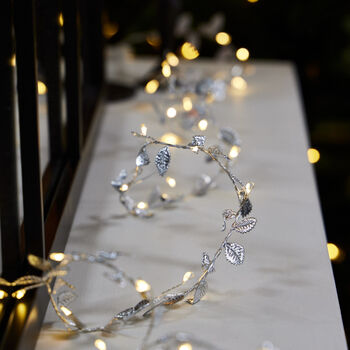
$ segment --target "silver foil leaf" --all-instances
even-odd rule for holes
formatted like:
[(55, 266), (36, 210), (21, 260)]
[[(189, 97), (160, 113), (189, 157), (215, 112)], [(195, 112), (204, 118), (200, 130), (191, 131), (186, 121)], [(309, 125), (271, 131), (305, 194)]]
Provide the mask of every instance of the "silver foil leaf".
[(122, 288), (124, 288), (127, 284), (125, 277), (124, 279), (124, 274), (120, 271), (116, 272), (104, 272), (104, 276), (110, 280), (115, 282)]
[(116, 260), (119, 254), (118, 252), (114, 251), (109, 252), (107, 251), (98, 251), (96, 254), (99, 258), (107, 260)]
[(170, 155), (169, 148), (170, 147), (166, 146), (162, 148), (161, 148), (157, 154), (155, 158), (155, 163), (158, 170), (160, 176), (164, 176), (168, 169), (170, 161)]
[[(216, 159), (218, 159), (218, 157), (222, 157), (228, 160), (230, 159), (223, 153), (222, 148), (218, 145), (213, 145), (208, 148), (208, 152)], [(210, 157), (211, 160), (211, 157), (209, 156), (207, 157)], [(209, 159), (209, 158), (207, 159), (208, 161)]]
[(193, 194), (196, 196), (201, 196), (205, 195), (208, 191), (213, 185), (213, 183), (212, 179), (209, 175), (203, 174), (197, 179), (196, 180), (194, 185)]
[(239, 265), (243, 263), (244, 259), (244, 247), (238, 244), (234, 243), (230, 243), (226, 242), (224, 245), (226, 258), (228, 261), (234, 265)]
[(149, 165), (150, 161), (149, 157), (145, 149), (145, 147), (143, 147), (138, 154), (136, 158), (136, 165), (137, 167)]
[(172, 305), (182, 300), (184, 300), (183, 299), (185, 295), (184, 293), (171, 293), (166, 295), (165, 300), (163, 303), (165, 305)]
[(125, 207), (128, 211), (132, 211), (133, 210), (135, 205), (134, 202), (134, 201), (130, 196), (124, 195), (125, 196), (121, 196), (120, 200), (121, 202)]
[(217, 79), (219, 80), (214, 80), (212, 84), (211, 85), (210, 92), (215, 100), (218, 101), (223, 101), (226, 97), (226, 86), (225, 81), (221, 80)]
[(230, 128), (221, 128), (219, 131), (218, 137), (227, 144), (231, 146), (235, 145), (240, 146), (241, 144), (240, 138), (236, 132)]
[(251, 217), (247, 218), (242, 219), (240, 222), (234, 222), (232, 225), (232, 229), (233, 229), (238, 232), (243, 234), (248, 232), (252, 230), (255, 226), (257, 221), (255, 218)]
[(127, 320), (131, 317), (133, 316), (134, 312), (135, 312), (134, 307), (131, 307), (117, 314), (114, 318), (114, 319), (123, 320)]
[(236, 212), (234, 210), (230, 209), (225, 209), (223, 213), (223, 217), (228, 220), (229, 219), (234, 219), (236, 215)]
[(124, 183), (124, 181), (127, 177), (128, 175), (126, 169), (122, 169), (119, 174), (115, 179), (111, 181), (111, 185), (117, 190), (119, 191), (120, 186)]
[(76, 299), (77, 295), (74, 293), (70, 291), (66, 291), (61, 293), (57, 296), (57, 299), (58, 303), (64, 305), (64, 306), (68, 306), (72, 301)]
[(206, 138), (205, 136), (201, 135), (195, 135), (197, 136), (193, 136), (192, 141), (187, 145), (192, 146), (204, 146), (204, 145)]
[(194, 297), (187, 300), (187, 302), (193, 305), (200, 301), (204, 296), (207, 293), (208, 285), (207, 281), (204, 279), (202, 279), (195, 290)]
[(204, 270), (208, 269), (209, 274), (210, 273), (214, 271), (214, 267), (212, 264), (211, 266), (212, 262), (210, 259), (209, 255), (205, 252), (203, 252), (202, 259), (202, 269)]
[(251, 211), (252, 209), (252, 205), (249, 199), (247, 198), (246, 198), (241, 202), (241, 206), (240, 211), (242, 216), (244, 217), (248, 215)]
[(134, 307), (135, 312), (137, 312), (143, 309), (148, 306), (150, 302), (148, 301), (150, 300), (145, 299), (141, 300), (138, 304), (137, 303)]

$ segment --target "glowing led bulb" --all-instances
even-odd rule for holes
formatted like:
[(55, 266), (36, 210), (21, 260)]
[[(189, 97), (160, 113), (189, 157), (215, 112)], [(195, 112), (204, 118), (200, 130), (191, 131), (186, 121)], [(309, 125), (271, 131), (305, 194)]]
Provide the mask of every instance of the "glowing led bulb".
[(201, 119), (203, 120), (200, 120), (198, 124), (198, 128), (202, 131), (205, 131), (207, 129), (208, 125), (208, 121), (205, 119)]
[(170, 65), (174, 67), (178, 65), (179, 64), (179, 60), (177, 56), (174, 53), (171, 52), (167, 53), (166, 58), (166, 59)]
[(339, 257), (340, 251), (338, 247), (335, 244), (331, 243), (327, 243), (327, 245), (329, 257), (331, 260), (335, 260)]
[(248, 196), (251, 192), (254, 186), (254, 183), (250, 182), (246, 184), (245, 187), (245, 191)]
[(189, 271), (185, 273), (183, 277), (183, 282), (186, 282), (190, 279), (194, 277), (194, 273), (190, 271)]
[(39, 81), (38, 80), (37, 87), (38, 93), (39, 95), (43, 95), (46, 94), (47, 90), (47, 88), (45, 84), (43, 82)]
[(96, 339), (94, 343), (94, 346), (99, 350), (106, 350), (107, 348), (106, 343), (101, 339)]
[(215, 38), (216, 42), (220, 45), (225, 46), (230, 44), (232, 40), (231, 36), (228, 33), (224, 32), (220, 32), (218, 33), (217, 33)]
[(190, 43), (189, 42), (185, 42), (181, 47), (181, 52), (184, 58), (188, 60), (192, 60), (198, 57), (199, 55), (199, 53), (196, 47)]
[(140, 131), (141, 129), (141, 135), (146, 136), (147, 134), (147, 128), (145, 124), (141, 124)]
[(163, 76), (167, 78), (171, 76), (171, 68), (169, 64), (165, 62), (165, 64), (163, 64), (162, 68), (162, 72)]
[(243, 61), (244, 61), (248, 60), (249, 56), (249, 52), (248, 49), (244, 48), (239, 48), (236, 52), (236, 56), (238, 60)]
[(62, 27), (63, 27), (64, 23), (64, 21), (63, 14), (61, 13), (59, 13), (58, 20), (59, 25)]
[(68, 309), (68, 308), (64, 306), (60, 306), (61, 311), (66, 315), (64, 316), (70, 316), (72, 313), (72, 311)]
[(195, 147), (191, 147), (191, 148), (194, 153), (198, 153), (199, 148), (197, 147), (199, 146), (193, 146)]
[(173, 107), (169, 107), (166, 112), (167, 115), (169, 119), (176, 117), (177, 113), (176, 109)]
[(10, 60), (10, 65), (13, 67), (17, 66), (16, 65), (16, 56), (17, 55), (13, 54)]
[(8, 293), (3, 290), (0, 290), (0, 300), (6, 298), (8, 295)]
[(229, 158), (233, 159), (237, 157), (238, 157), (238, 156), (240, 152), (240, 147), (236, 145), (232, 146), (232, 147), (229, 153)]
[(50, 259), (57, 262), (61, 262), (65, 257), (65, 254), (63, 253), (51, 253), (49, 256)]
[(151, 288), (151, 287), (146, 281), (142, 280), (136, 280), (135, 283), (135, 288), (137, 292), (142, 293), (149, 291)]
[(12, 293), (12, 297), (16, 298), (17, 299), (22, 299), (26, 293), (27, 292), (23, 289), (19, 289), (21, 290), (18, 290)]
[(183, 107), (185, 111), (189, 111), (192, 110), (193, 105), (192, 102), (191, 98), (187, 96), (186, 95), (183, 99)]
[(168, 177), (167, 176), (166, 181), (170, 187), (174, 188), (176, 185), (176, 180), (174, 178)]
[(180, 139), (176, 134), (172, 133), (166, 133), (161, 136), (160, 141), (171, 144), (175, 144), (179, 143)]
[(128, 190), (129, 186), (126, 184), (124, 184), (119, 188), (121, 192), (124, 192)]
[(314, 148), (309, 148), (307, 152), (308, 161), (312, 164), (313, 164), (319, 161), (320, 157), (320, 154), (318, 150)]
[(192, 345), (189, 343), (185, 343), (181, 344), (178, 348), (178, 350), (192, 350)]
[(232, 78), (231, 82), (231, 86), (236, 89), (239, 90), (245, 90), (247, 87), (247, 83), (243, 78), (239, 76), (236, 76)]
[(146, 84), (145, 88), (145, 92), (149, 94), (154, 94), (158, 89), (159, 85), (159, 81), (155, 79), (154, 79), (150, 81)]
[(148, 203), (142, 201), (137, 204), (137, 208), (142, 209), (147, 209), (148, 207)]

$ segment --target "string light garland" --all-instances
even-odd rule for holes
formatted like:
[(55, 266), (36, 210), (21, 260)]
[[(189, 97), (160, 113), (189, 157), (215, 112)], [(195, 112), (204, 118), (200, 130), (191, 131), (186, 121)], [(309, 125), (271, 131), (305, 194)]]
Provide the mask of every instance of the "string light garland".
[[(154, 319), (159, 311), (164, 308), (171, 309), (173, 305), (184, 301), (192, 305), (198, 303), (206, 294), (208, 287), (207, 279), (210, 274), (215, 272), (215, 264), (223, 252), (226, 260), (236, 267), (244, 262), (245, 252), (244, 247), (230, 240), (233, 233), (245, 234), (255, 227), (257, 220), (253, 217), (248, 217), (253, 208), (249, 197), (254, 186), (251, 182), (244, 184), (233, 174), (226, 164), (229, 159), (217, 146), (205, 146), (206, 137), (199, 135), (193, 136), (192, 140), (186, 145), (170, 144), (136, 132), (131, 132), (134, 136), (142, 138), (146, 141), (137, 155), (137, 166), (135, 174), (130, 182), (117, 185), (121, 190), (125, 184), (129, 188), (136, 180), (143, 167), (150, 165), (150, 158), (147, 152), (147, 146), (152, 144), (161, 146), (154, 160), (159, 175), (164, 176), (169, 169), (171, 157), (170, 150), (174, 148), (197, 153), (202, 153), (212, 159), (227, 176), (232, 184), (239, 203), (238, 210), (227, 209), (222, 212), (223, 224), (221, 230), (225, 235), (212, 257), (207, 252), (203, 252), (201, 261), (202, 273), (198, 279), (186, 287), (188, 283), (194, 276), (193, 272), (187, 270), (178, 284), (167, 289), (153, 298), (151, 294), (151, 285), (146, 281), (130, 277), (116, 265), (111, 263), (121, 255), (116, 252), (109, 252), (101, 251), (94, 255), (83, 253), (64, 254), (59, 252), (50, 254), (51, 262), (32, 255), (27, 256), (30, 264), (43, 272), (42, 276), (29, 275), (21, 277), (12, 282), (0, 278), (0, 286), (17, 288), (11, 296), (18, 299), (23, 298), (28, 290), (45, 286), (49, 295), (50, 301), (56, 314), (69, 331), (77, 333), (95, 333), (108, 334), (117, 332), (125, 326), (147, 318), (151, 315), (151, 320), (141, 348), (147, 349), (147, 340), (155, 323)], [(69, 305), (77, 296), (75, 287), (63, 278), (68, 274), (68, 266), (77, 261), (102, 265), (112, 271), (105, 276), (123, 286), (127, 284), (132, 285), (142, 298), (139, 302), (132, 306), (116, 313), (106, 324), (90, 327), (86, 326), (72, 311)], [(106, 344), (101, 338), (96, 338), (94, 345), (99, 349), (106, 349)], [(0, 290), (0, 298), (10, 297), (6, 291)], [(56, 279), (55, 287), (51, 287), (54, 278)], [(61, 291), (62, 286), (69, 290)]]

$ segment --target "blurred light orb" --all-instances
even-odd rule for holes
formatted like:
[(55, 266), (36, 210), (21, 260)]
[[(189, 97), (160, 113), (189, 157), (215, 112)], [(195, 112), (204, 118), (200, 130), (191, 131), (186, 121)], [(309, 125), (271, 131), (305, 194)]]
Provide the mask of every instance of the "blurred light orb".
[(178, 348), (178, 350), (192, 350), (192, 345), (189, 343), (185, 343), (181, 344)]
[(135, 284), (135, 288), (137, 292), (142, 293), (149, 291), (151, 288), (151, 287), (146, 281), (142, 280), (136, 280)]
[(181, 53), (185, 59), (190, 60), (196, 59), (199, 55), (199, 52), (196, 47), (192, 44), (188, 42), (185, 42), (181, 47)]
[(141, 201), (139, 203), (138, 201), (137, 208), (142, 209), (147, 209), (148, 207), (148, 203)]
[(159, 47), (161, 44), (161, 39), (160, 35), (156, 32), (151, 32), (146, 36), (146, 40), (149, 45), (153, 47)]
[(229, 153), (229, 158), (232, 159), (237, 158), (240, 152), (240, 147), (236, 145), (232, 146), (232, 147)]
[(239, 48), (236, 52), (236, 56), (238, 60), (243, 61), (247, 61), (249, 57), (250, 54), (249, 53), (248, 49), (244, 48)]
[(58, 20), (59, 26), (62, 27), (64, 26), (64, 21), (63, 14), (61, 13), (59, 13)]
[(247, 87), (247, 83), (243, 78), (239, 76), (236, 76), (232, 78), (231, 82), (231, 86), (236, 89), (239, 90), (245, 90)]
[(106, 343), (101, 339), (96, 339), (94, 343), (94, 346), (99, 350), (106, 350), (107, 348)]
[(159, 81), (155, 79), (154, 79), (150, 81), (146, 84), (145, 88), (145, 92), (149, 94), (153, 94), (154, 93), (158, 90), (159, 86)]
[(198, 127), (201, 131), (205, 131), (207, 129), (208, 125), (208, 121), (205, 119), (203, 119), (198, 122)]
[(260, 0), (246, 0), (250, 3), (255, 3), (259, 1)]
[(119, 28), (118, 24), (115, 22), (107, 22), (103, 23), (103, 34), (106, 39), (109, 39), (114, 36), (118, 32)]
[(178, 65), (179, 64), (179, 60), (177, 56), (174, 53), (170, 52), (166, 54), (166, 59), (169, 64), (174, 67)]
[(230, 44), (232, 40), (231, 36), (228, 33), (224, 32), (220, 32), (216, 34), (215, 38), (216, 42), (220, 45), (225, 46)]
[(63, 253), (56, 253), (54, 252), (49, 255), (49, 258), (54, 261), (59, 262), (63, 261), (65, 257), (65, 254)]
[(46, 94), (47, 90), (47, 88), (45, 84), (43, 82), (39, 81), (38, 80), (37, 87), (38, 93), (39, 95), (43, 95)]
[(168, 177), (166, 179), (167, 184), (172, 188), (176, 187), (176, 180), (174, 178)]
[(331, 243), (327, 243), (328, 252), (330, 260), (335, 260), (339, 257), (340, 253), (340, 250), (335, 244)]
[(183, 107), (185, 111), (189, 111), (192, 110), (193, 106), (191, 98), (187, 96), (186, 95), (183, 99)]
[(146, 136), (147, 134), (147, 126), (145, 124), (141, 124), (140, 128), (141, 132), (141, 135)]
[(171, 76), (171, 69), (170, 65), (166, 62), (162, 65), (162, 72), (163, 76), (167, 78)]
[(320, 153), (317, 149), (313, 148), (309, 148), (307, 151), (307, 153), (308, 161), (312, 164), (317, 163), (319, 161), (320, 157)]
[(161, 136), (160, 141), (171, 144), (176, 144), (180, 143), (180, 137), (177, 135), (173, 133), (166, 133)]
[(169, 107), (166, 112), (167, 117), (171, 119), (176, 117), (177, 113), (176, 109), (173, 107)]

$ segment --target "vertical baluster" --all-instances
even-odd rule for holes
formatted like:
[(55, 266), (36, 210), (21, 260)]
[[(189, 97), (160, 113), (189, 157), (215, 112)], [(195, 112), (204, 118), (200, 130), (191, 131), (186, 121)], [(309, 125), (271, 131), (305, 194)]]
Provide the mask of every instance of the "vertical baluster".
[(12, 33), (12, 21), (11, 0), (5, 0), (2, 4), (2, 8), (0, 16), (0, 77), (0, 89), (2, 92), (0, 95), (0, 200), (1, 246), (2, 266), (3, 276), (10, 278), (14, 277), (21, 263), (19, 228), (18, 205), (17, 174), (17, 170), (15, 124), (14, 99), (14, 76), (13, 72), (14, 60), (14, 51)]
[(19, 111), (20, 129), (21, 156), (22, 172), (23, 196), (24, 229), (25, 239), (25, 254), (31, 253), (40, 256), (44, 256), (43, 202), (42, 201), (42, 189), (40, 169), (40, 162), (38, 112), (37, 79), (36, 51), (35, 34), (34, 5), (33, 0), (14, 0), (14, 20), (16, 51), (17, 65), (17, 84)]
[(63, 0), (64, 35), (64, 50), (66, 73), (65, 78), (65, 82), (67, 109), (67, 137), (68, 153), (71, 158), (77, 159), (79, 158), (82, 145), (82, 110), (81, 87), (81, 75), (80, 52), (80, 28), (78, 8), (78, 0)]

